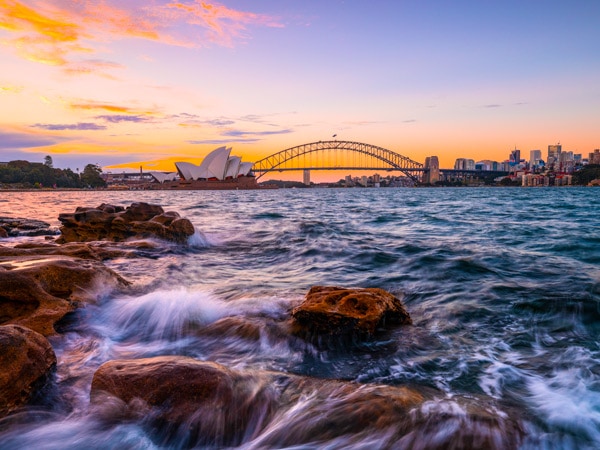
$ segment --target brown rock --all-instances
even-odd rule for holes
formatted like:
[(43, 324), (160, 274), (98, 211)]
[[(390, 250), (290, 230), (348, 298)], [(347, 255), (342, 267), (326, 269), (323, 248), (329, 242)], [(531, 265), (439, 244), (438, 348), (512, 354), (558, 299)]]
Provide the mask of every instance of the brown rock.
[[(378, 436), (377, 445), (387, 448), (481, 448), (500, 449), (517, 447), (523, 432), (518, 423), (496, 407), (466, 399), (438, 400), (433, 390), (421, 387), (421, 393), (406, 387), (379, 385), (364, 385), (336, 380), (325, 380), (267, 371), (236, 371), (218, 364), (179, 356), (165, 356), (136, 360), (111, 361), (102, 365), (94, 375), (91, 388), (92, 403), (111, 421), (117, 415), (125, 419), (138, 418), (152, 430), (161, 430), (156, 438), (165, 447), (175, 442), (182, 447), (182, 436), (186, 437), (185, 447), (211, 447), (236, 446), (252, 441), (253, 448), (283, 448), (306, 445), (311, 447), (340, 438), (349, 448), (354, 443), (364, 446), (363, 439)], [(122, 403), (115, 405), (114, 396)]]
[(135, 241), (124, 244), (117, 244), (110, 242), (99, 242), (91, 243), (71, 242), (60, 245), (53, 242), (34, 242), (19, 244), (12, 247), (8, 247), (0, 246), (0, 265), (2, 260), (9, 260), (13, 257), (26, 257), (38, 259), (41, 255), (62, 256), (100, 261), (113, 258), (130, 258), (137, 257), (139, 253), (137, 250), (142, 249), (153, 249), (158, 247), (152, 242)]
[(4, 238), (12, 236), (32, 236), (55, 235), (57, 234), (56, 229), (46, 222), (38, 220), (24, 218), (0, 217), (0, 238), (4, 237)]
[(164, 356), (160, 357), (134, 360), (111, 361), (102, 365), (94, 374), (91, 390), (92, 403), (101, 404), (106, 400), (106, 392), (129, 405), (131, 413), (135, 416), (142, 411), (146, 416), (169, 429), (182, 426), (197, 439), (196, 445), (211, 443), (221, 446), (238, 444), (250, 424), (260, 429), (264, 420), (269, 416), (273, 403), (271, 386), (251, 381), (252, 376), (244, 376), (216, 363), (199, 361), (191, 358), (178, 356)]
[(161, 206), (144, 203), (134, 203), (126, 208), (107, 204), (103, 204), (96, 208), (78, 207), (74, 213), (59, 214), (59, 220), (62, 224), (60, 237), (57, 242), (61, 243), (72, 242), (83, 242), (105, 240), (118, 242), (133, 238), (158, 238), (183, 243), (196, 231), (188, 219), (181, 218), (178, 213), (171, 211), (165, 213)]
[(36, 388), (41, 386), (52, 368), (56, 363), (56, 357), (50, 344), (42, 335), (22, 326), (14, 325), (0, 326), (0, 417), (2, 417), (29, 400)]
[(309, 291), (303, 303), (292, 310), (292, 316), (294, 320), (294, 332), (301, 335), (312, 336), (317, 335), (340, 336), (344, 335), (363, 336), (373, 335), (379, 328), (391, 324), (412, 324), (411, 320), (401, 301), (387, 291), (377, 288), (363, 288), (350, 289), (327, 286), (314, 286)]
[(0, 262), (0, 324), (17, 324), (25, 326), (46, 336), (55, 334), (54, 325), (68, 313), (73, 311), (83, 303), (96, 301), (96, 297), (107, 290), (128, 284), (123, 278), (98, 262), (73, 258), (55, 256), (46, 258), (24, 257)]

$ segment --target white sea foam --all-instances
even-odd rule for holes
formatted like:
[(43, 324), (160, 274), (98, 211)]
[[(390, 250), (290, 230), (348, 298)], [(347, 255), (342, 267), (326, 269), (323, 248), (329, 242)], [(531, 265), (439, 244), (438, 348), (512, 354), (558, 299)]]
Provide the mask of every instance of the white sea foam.
[(576, 435), (583, 436), (594, 442), (600, 442), (600, 393), (590, 389), (585, 380), (585, 376), (579, 369), (572, 368), (556, 371), (554, 375), (548, 378), (540, 377), (531, 377), (528, 381), (527, 386), (531, 394), (530, 399), (536, 410), (552, 428), (565, 430)]
[(128, 297), (115, 299), (107, 308), (105, 323), (109, 323), (118, 332), (131, 336), (136, 335), (160, 339), (181, 337), (183, 330), (190, 325), (205, 325), (227, 315), (228, 311), (226, 303), (216, 298), (212, 294), (202, 291), (191, 291), (184, 288), (179, 288), (171, 290), (159, 290), (137, 297)]

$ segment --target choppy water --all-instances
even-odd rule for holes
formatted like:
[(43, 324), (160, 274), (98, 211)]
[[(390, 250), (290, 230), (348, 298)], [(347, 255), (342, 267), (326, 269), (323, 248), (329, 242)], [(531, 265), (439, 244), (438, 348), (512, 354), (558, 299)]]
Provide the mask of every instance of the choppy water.
[[(55, 393), (22, 420), (14, 418), (0, 422), (0, 448), (159, 448), (142, 427), (132, 423), (107, 428), (98, 426), (89, 413), (89, 387), (94, 369), (110, 359), (182, 354), (236, 368), (274, 370), (298, 374), (382, 384), (426, 386), (438, 390), (444, 399), (465, 396), (494, 403), (500, 411), (515, 411), (525, 430), (521, 448), (600, 448), (600, 190), (580, 188), (548, 189), (492, 188), (462, 189), (330, 189), (261, 191), (0, 193), (0, 216), (19, 216), (46, 220), (57, 226), (59, 212), (72, 212), (76, 206), (96, 206), (105, 202), (126, 206), (135, 201), (158, 203), (189, 218), (200, 231), (189, 249), (175, 249), (159, 257), (112, 261), (107, 264), (140, 287), (139, 297), (114, 297), (80, 312), (79, 323), (52, 341), (59, 359)], [(242, 315), (284, 318), (312, 286), (318, 284), (383, 288), (403, 298), (415, 325), (399, 328), (359, 351), (344, 352), (294, 346), (267, 338), (254, 341), (187, 336), (186, 324), (204, 327), (225, 316)], [(358, 442), (349, 436), (329, 442), (302, 442), (306, 447), (378, 447), (392, 444), (374, 430)]]

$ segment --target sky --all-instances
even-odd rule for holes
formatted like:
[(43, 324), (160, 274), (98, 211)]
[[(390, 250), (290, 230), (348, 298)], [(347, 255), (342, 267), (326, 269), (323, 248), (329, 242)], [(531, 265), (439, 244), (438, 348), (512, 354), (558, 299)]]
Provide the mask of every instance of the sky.
[(399, 0), (395, 1), (311, 0), (257, 0), (253, 1), (149, 0), (0, 0), (0, 161), (19, 159), (42, 162), (46, 154), (52, 156), (55, 167), (79, 169), (92, 162), (107, 171), (134, 169), (175, 171), (174, 161), (200, 162), (212, 149), (226, 144), (245, 161), (255, 161), (284, 149), (337, 136), (338, 140), (357, 141), (383, 147), (422, 163), (426, 156), (438, 155), (442, 167), (452, 167), (456, 158), (505, 160), (512, 149), (519, 148), (526, 159), (531, 149), (541, 149), (545, 158), (548, 145), (561, 142), (564, 151), (587, 154), (600, 146), (600, 0), (504, 0)]

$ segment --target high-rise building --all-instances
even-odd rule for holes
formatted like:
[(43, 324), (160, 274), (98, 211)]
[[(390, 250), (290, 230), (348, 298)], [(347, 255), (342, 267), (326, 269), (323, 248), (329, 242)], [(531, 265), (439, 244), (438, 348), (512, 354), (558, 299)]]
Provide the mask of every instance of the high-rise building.
[(475, 170), (475, 162), (473, 159), (461, 158), (456, 158), (454, 166), (454, 170)]
[(540, 160), (542, 159), (542, 154), (541, 150), (537, 149), (535, 150), (531, 150), (530, 153), (530, 159), (529, 163), (531, 168), (535, 168), (536, 167), (540, 164)]
[(596, 164), (600, 165), (600, 149), (595, 149), (594, 152), (589, 153), (589, 164)]
[(548, 151), (547, 164), (550, 165), (554, 163), (558, 163), (559, 157), (562, 151), (562, 145), (559, 143), (555, 145), (549, 145), (548, 147)]
[(509, 156), (509, 161), (510, 165), (516, 166), (516, 165), (520, 164), (521, 157), (520, 154), (520, 150), (515, 148), (516, 149), (512, 150)]

